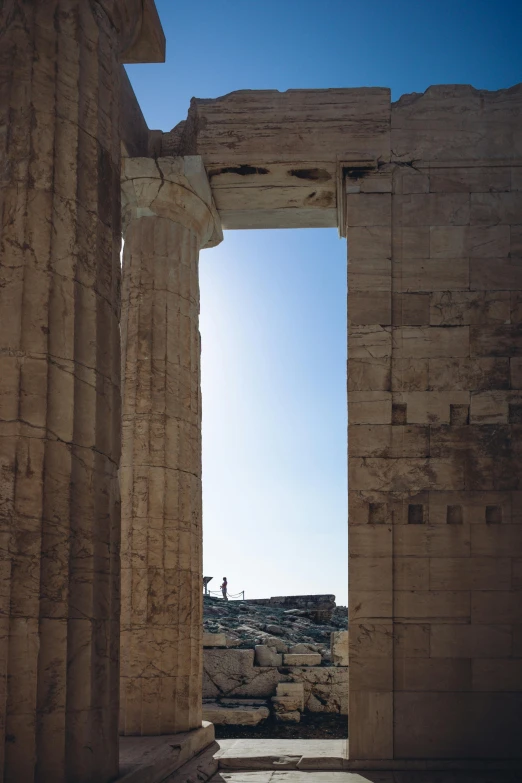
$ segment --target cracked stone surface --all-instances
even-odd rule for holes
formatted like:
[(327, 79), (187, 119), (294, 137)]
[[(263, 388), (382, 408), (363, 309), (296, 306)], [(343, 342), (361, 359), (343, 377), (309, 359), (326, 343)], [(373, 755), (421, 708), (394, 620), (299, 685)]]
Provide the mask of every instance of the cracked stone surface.
[(124, 173), (125, 225), (122, 307), (123, 422), (122, 455), (120, 473), (122, 497), (122, 641), (120, 730), (125, 734), (154, 734), (175, 733), (197, 728), (201, 722), (202, 558), (201, 493), (201, 414), (198, 257), (201, 244), (212, 236), (214, 225), (210, 191), (198, 158), (187, 160), (156, 161), (138, 158), (127, 162)]

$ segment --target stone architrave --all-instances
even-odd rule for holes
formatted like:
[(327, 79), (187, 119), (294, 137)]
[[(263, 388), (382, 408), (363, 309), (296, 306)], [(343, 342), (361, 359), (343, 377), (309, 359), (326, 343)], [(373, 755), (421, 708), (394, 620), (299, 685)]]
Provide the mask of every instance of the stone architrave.
[(0, 4), (0, 168), (2, 175), (0, 254), (0, 634), (0, 778), (5, 782), (104, 783), (118, 775), (119, 585), (120, 512), (117, 473), (120, 451), (119, 294), (120, 288), (120, 68), (130, 48), (141, 61), (148, 60), (152, 49), (141, 40), (145, 13), (161, 38), (152, 0), (48, 0), (13, 0)]
[(122, 661), (120, 731), (127, 735), (171, 734), (199, 728), (202, 718), (202, 551), (201, 488), (201, 418), (198, 250), (218, 244), (222, 238), (219, 221), (201, 157), (190, 156), (183, 158), (136, 158), (124, 160), (122, 182), (124, 238), (122, 317), (123, 432), (121, 479), (122, 501)]

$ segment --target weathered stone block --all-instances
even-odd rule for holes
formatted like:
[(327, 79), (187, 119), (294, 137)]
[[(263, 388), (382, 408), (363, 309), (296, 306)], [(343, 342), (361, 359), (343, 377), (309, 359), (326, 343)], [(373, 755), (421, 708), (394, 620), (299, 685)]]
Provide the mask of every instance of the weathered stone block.
[(405, 173), (402, 176), (402, 185), (401, 189), (403, 194), (418, 193), (428, 193), (430, 189), (430, 182), (428, 174), (421, 171), (415, 171), (417, 172)]
[(444, 193), (414, 194), (396, 197), (399, 201), (399, 205), (402, 209), (402, 225), (417, 226), (445, 226), (449, 225), (466, 226), (470, 221), (470, 196), (466, 193)]
[(414, 425), (409, 426), (373, 425), (361, 425), (350, 425), (349, 430), (350, 456), (355, 457), (369, 456), (394, 458), (401, 457), (429, 457), (429, 427)]
[(450, 193), (454, 192), (475, 193), (484, 193), (498, 191), (510, 191), (510, 177), (508, 167), (489, 167), (438, 168), (430, 170), (430, 192)]
[(296, 654), (286, 653), (283, 657), (284, 665), (291, 666), (316, 666), (321, 664), (321, 655), (318, 653)]
[(383, 525), (363, 525), (357, 526), (350, 530), (350, 554), (354, 556), (379, 558), (384, 557), (391, 557), (392, 551), (392, 531), (390, 525), (387, 524)]
[[(424, 759), (436, 757), (441, 759), (494, 758), (509, 758), (518, 753), (518, 727), (522, 721), (522, 693), (483, 693), (477, 692), (443, 693), (397, 692), (394, 696), (395, 731), (394, 751), (399, 757)], [(491, 715), (495, 715), (495, 732), (491, 730)], [(415, 715), (415, 720), (411, 721), (411, 715)], [(436, 735), (437, 743), (432, 742)]]
[(439, 625), (433, 624), (430, 628), (429, 650), (432, 658), (451, 658), (455, 659), (468, 658), (510, 657), (511, 653), (511, 625), (468, 625), (446, 624)]
[(224, 650), (216, 649), (209, 649), (204, 651), (203, 662), (203, 698), (213, 698), (225, 696), (258, 697), (268, 697), (272, 695), (281, 677), (276, 667), (254, 667), (254, 649), (245, 650), (231, 649)]
[(393, 559), (393, 588), (396, 590), (430, 590), (429, 565), (430, 561), (426, 558), (396, 557)]
[[(498, 525), (484, 524), (476, 524), (471, 527), (471, 549), (474, 560), (480, 561), (481, 557), (491, 559), (495, 563), (497, 558), (509, 558), (522, 551), (522, 526), (518, 524), (507, 524), (503, 523)], [(477, 589), (496, 589), (492, 586), (487, 588), (474, 588)], [(507, 587), (498, 589), (509, 589)]]
[(353, 623), (350, 628), (349, 651), (350, 659), (361, 658), (391, 658), (393, 654), (393, 624), (390, 622), (382, 622), (376, 621), (374, 622)]
[(498, 326), (476, 325), (470, 327), (470, 356), (522, 356), (522, 325), (518, 324), (507, 324)]
[(293, 654), (307, 654), (311, 652), (317, 652), (317, 648), (312, 645), (300, 643), (290, 647), (286, 652)]
[(211, 633), (203, 632), (203, 647), (227, 647), (227, 642), (225, 633)]
[(394, 326), (411, 325), (428, 325), (430, 322), (430, 299), (428, 294), (420, 294), (404, 293), (402, 294), (394, 294), (392, 305), (392, 322)]
[(449, 291), (469, 288), (469, 258), (444, 258), (438, 259), (422, 258), (418, 257), (404, 258), (400, 261), (393, 264), (394, 292), (420, 292)]
[(301, 712), (297, 711), (283, 712), (275, 711), (275, 718), (276, 722), (283, 723), (299, 723), (301, 718)]
[(383, 391), (354, 391), (350, 393), (348, 412), (350, 424), (391, 424), (391, 393)]
[(275, 712), (278, 713), (284, 713), (303, 710), (304, 698), (304, 689), (302, 694), (292, 695), (277, 695), (272, 697), (271, 701)]
[(430, 391), (426, 392), (393, 392), (393, 404), (406, 404), (408, 425), (422, 425), (444, 423), (450, 423), (451, 405), (470, 405), (470, 392), (463, 391), (441, 392)]
[(402, 260), (409, 259), (415, 259), (428, 258), (430, 253), (430, 230), (428, 226), (420, 226), (418, 227), (403, 227), (401, 234), (401, 251)]
[(472, 624), (492, 624), (496, 623), (501, 624), (522, 624), (522, 604), (519, 591), (474, 591), (471, 597), (471, 620)]
[(391, 389), (394, 391), (423, 391), (428, 389), (428, 359), (412, 359), (394, 358), (391, 365)]
[(389, 357), (384, 357), (370, 362), (366, 359), (348, 359), (348, 391), (390, 391), (391, 369), (391, 361)]
[(429, 380), (430, 388), (436, 391), (450, 390), (454, 391), (465, 390), (510, 389), (509, 358), (490, 358), (476, 357), (472, 359), (463, 358), (459, 359), (429, 359)]
[(349, 354), (352, 359), (363, 359), (367, 360), (383, 359), (391, 357), (392, 344), (391, 331), (390, 327), (383, 327), (379, 325), (363, 325), (359, 326), (352, 326), (349, 330)]
[(470, 290), (477, 290), (492, 291), (499, 290), (508, 292), (522, 289), (522, 262), (520, 258), (513, 257), (509, 258), (470, 258)]
[(492, 658), (486, 659), (481, 659), (475, 658), (471, 661), (472, 667), (472, 688), (476, 691), (511, 692), (518, 692), (522, 691), (522, 666), (519, 659), (507, 659), (503, 657), (496, 659)]
[(349, 666), (349, 631), (340, 631), (331, 633), (331, 654), (332, 662), (337, 666)]
[(303, 712), (305, 704), (305, 692), (303, 682), (282, 682), (277, 685), (276, 694), (279, 697), (288, 697), (294, 700), (297, 706), (294, 708)]
[(463, 467), (450, 460), (440, 459), (424, 459), (400, 458), (391, 460), (376, 458), (360, 458), (354, 457), (349, 460), (349, 481), (352, 489), (361, 490), (375, 490), (383, 492), (394, 492), (408, 490), (418, 492), (431, 489), (436, 490), (457, 490), (464, 489), (464, 476)]
[(203, 719), (217, 725), (230, 725), (253, 726), (257, 725), (268, 718), (270, 713), (266, 705), (258, 705), (246, 702), (242, 704), (239, 700), (229, 704), (225, 704), (214, 702), (207, 702), (203, 704)]
[(513, 192), (479, 193), (472, 193), (470, 197), (471, 201), (471, 206), (470, 221), (471, 225), (513, 224), (520, 223), (522, 214), (522, 192)]
[(393, 358), (409, 358), (414, 359), (448, 357), (448, 358), (465, 357), (470, 356), (470, 343), (469, 326), (457, 326), (448, 328), (429, 326), (405, 326), (394, 328), (392, 335), (393, 353)]
[(488, 258), (502, 258), (508, 255), (510, 247), (510, 233), (509, 226), (431, 226), (430, 231), (430, 258), (452, 258), (465, 257)]
[(350, 227), (348, 231), (348, 259), (365, 259), (390, 258), (391, 254), (391, 230), (390, 226), (366, 226), (362, 227)]
[(305, 696), (305, 709), (311, 712), (326, 712), (348, 714), (348, 687), (349, 667), (293, 667), (288, 670), (293, 683), (302, 683)]
[(385, 657), (355, 657), (351, 660), (350, 667), (350, 691), (381, 691), (388, 692), (393, 690), (393, 659)]
[(356, 325), (369, 325), (373, 324), (388, 325), (392, 323), (392, 314), (391, 293), (388, 291), (359, 291), (349, 291), (348, 298), (348, 318), (349, 324)]
[[(394, 639), (393, 649), (395, 658), (428, 658), (430, 654), (430, 627), (434, 627), (427, 624), (420, 624), (412, 623), (402, 624), (399, 622), (395, 622), (393, 627)], [(453, 625), (443, 627), (454, 627)]]
[(359, 590), (353, 583), (349, 574), (349, 624), (358, 623), (374, 622), (377, 618), (380, 620), (391, 618), (393, 614), (392, 595), (390, 590), (378, 591), (380, 590)]
[(503, 324), (509, 321), (511, 304), (509, 291), (487, 292), (460, 291), (432, 293), (430, 304), (430, 321), (432, 325), (463, 325), (497, 323)]
[(349, 293), (354, 292), (371, 292), (369, 293), (382, 292), (391, 293), (392, 279), (392, 263), (389, 257), (376, 257), (360, 259), (354, 258), (349, 253), (348, 262), (348, 287)]
[(350, 730), (350, 752), (355, 758), (368, 759), (388, 759), (393, 757), (393, 693), (373, 691), (350, 691), (349, 708), (351, 714), (359, 716), (357, 721), (353, 721)]
[(391, 590), (393, 586), (392, 571), (392, 562), (391, 557), (370, 557), (350, 556), (349, 561), (349, 579), (354, 588), (360, 591), (374, 590), (381, 591)]
[(444, 620), (448, 622), (469, 622), (471, 617), (470, 598), (469, 592), (445, 591), (436, 591), (432, 590), (423, 592), (395, 591), (393, 604), (394, 608), (394, 617), (401, 621), (415, 621), (432, 622)]
[(411, 557), (469, 557), (471, 550), (471, 534), (469, 525), (414, 525), (397, 525), (394, 530), (394, 556)]
[(389, 226), (391, 222), (391, 194), (346, 194), (346, 205), (347, 227), (378, 226)]
[(282, 655), (275, 652), (273, 648), (263, 645), (255, 645), (255, 664), (262, 667), (279, 666), (282, 664)]
[[(429, 581), (430, 589), (437, 590), (509, 590), (511, 586), (510, 561), (508, 557), (500, 558), (492, 556), (486, 557), (475, 557), (472, 546), (473, 557), (467, 558), (432, 558), (429, 562)], [(475, 524), (472, 528), (472, 542), (474, 532), (483, 527)], [(496, 551), (492, 549), (488, 554), (493, 555)]]
[(454, 659), (415, 658), (400, 658), (394, 661), (394, 685), (396, 691), (425, 691), (428, 682), (430, 691), (447, 691), (454, 692), (471, 690), (471, 659)]

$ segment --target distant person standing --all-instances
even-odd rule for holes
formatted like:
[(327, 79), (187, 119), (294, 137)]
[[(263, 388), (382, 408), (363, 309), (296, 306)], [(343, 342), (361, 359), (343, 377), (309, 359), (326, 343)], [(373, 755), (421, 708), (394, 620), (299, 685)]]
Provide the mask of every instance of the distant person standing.
[(228, 600), (227, 591), (228, 582), (226, 577), (223, 577), (223, 582), (221, 586), (222, 595), (225, 600)]

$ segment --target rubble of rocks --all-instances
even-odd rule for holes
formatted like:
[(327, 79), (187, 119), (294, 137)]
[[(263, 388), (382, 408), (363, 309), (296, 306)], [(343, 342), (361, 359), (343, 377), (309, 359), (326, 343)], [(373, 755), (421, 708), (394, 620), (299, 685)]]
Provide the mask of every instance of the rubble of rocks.
[(211, 596), (204, 596), (204, 633), (224, 634), (227, 648), (252, 649), (259, 645), (270, 647), (278, 654), (304, 654), (315, 653), (321, 655), (321, 665), (331, 665), (330, 639), (333, 632), (348, 629), (348, 615), (346, 607), (335, 607), (326, 621), (318, 622), (313, 619), (318, 614), (312, 610), (296, 608), (285, 609), (274, 605), (266, 606), (246, 601), (228, 601)]

